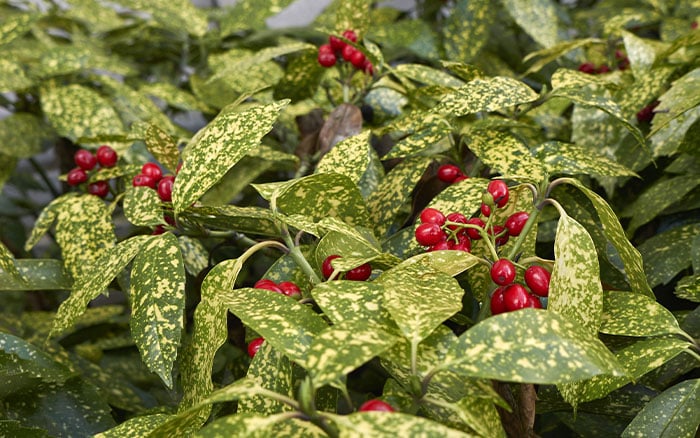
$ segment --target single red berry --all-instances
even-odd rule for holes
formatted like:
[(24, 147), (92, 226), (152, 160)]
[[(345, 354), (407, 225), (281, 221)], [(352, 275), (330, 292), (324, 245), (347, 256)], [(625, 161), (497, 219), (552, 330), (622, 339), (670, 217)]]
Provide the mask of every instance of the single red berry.
[(452, 249), (450, 242), (449, 242), (445, 240), (437, 243), (428, 247), (427, 251), (430, 252), (444, 250), (448, 250)]
[(256, 355), (261, 346), (265, 339), (261, 337), (253, 339), (247, 346), (247, 351), (248, 355), (252, 358)]
[(524, 276), (525, 282), (532, 292), (536, 295), (544, 297), (548, 296), (550, 280), (551, 276), (550, 272), (541, 266), (537, 265), (531, 265), (526, 270)]
[(172, 193), (174, 182), (175, 176), (169, 175), (162, 178), (157, 184), (157, 191), (159, 196), (162, 201), (166, 202), (170, 202), (172, 199)]
[(636, 115), (636, 117), (639, 123), (649, 123), (653, 120), (654, 114), (655, 116), (654, 110), (659, 103), (659, 101), (655, 101), (641, 109)]
[(625, 70), (629, 68), (630, 64), (630, 62), (628, 58), (626, 56), (625, 58), (618, 62), (617, 66), (619, 70)]
[(504, 300), (504, 293), (505, 287), (497, 287), (493, 292), (491, 296), (490, 303), (490, 307), (492, 315), (496, 315), (507, 311)]
[(415, 233), (415, 237), (418, 243), (423, 246), (431, 246), (436, 244), (447, 239), (445, 238), (447, 237), (439, 225), (432, 223), (423, 223), (416, 228)]
[(526, 307), (527, 304), (530, 303), (529, 293), (525, 287), (518, 283), (514, 283), (507, 286), (506, 287), (503, 293), (503, 300), (507, 311), (512, 311), (519, 310)]
[(356, 33), (352, 30), (350, 29), (346, 29), (342, 34), (343, 37), (355, 43), (358, 41), (358, 37)]
[[(460, 224), (465, 224), (467, 223), (467, 219), (463, 214), (456, 212), (452, 212), (452, 213), (447, 214), (446, 219), (448, 222), (452, 222)], [(447, 228), (451, 230), (456, 230), (461, 227), (458, 225), (448, 225)]]
[(525, 224), (529, 218), (529, 214), (524, 211), (519, 211), (510, 215), (505, 222), (505, 226), (508, 231), (509, 235), (514, 237), (520, 235), (523, 229)]
[(156, 185), (156, 181), (151, 177), (143, 174), (139, 174), (133, 177), (132, 186), (137, 187), (141, 186), (148, 187), (155, 189)]
[(358, 51), (356, 48), (350, 45), (346, 45), (342, 50), (341, 54), (343, 59), (350, 62), (355, 53)]
[(421, 223), (434, 223), (440, 226), (444, 225), (446, 218), (444, 214), (440, 211), (436, 209), (432, 208), (425, 208), (420, 215), (420, 219)]
[(372, 63), (369, 59), (365, 59), (365, 61), (361, 69), (361, 71), (362, 69), (366, 75), (372, 76), (374, 73), (374, 68)]
[(164, 219), (166, 223), (174, 227), (176, 226), (176, 222), (173, 216), (166, 214), (164, 214)]
[(377, 399), (373, 399), (365, 402), (359, 407), (358, 411), (361, 412), (374, 411), (391, 412), (395, 412), (395, 410), (392, 406), (385, 402), (381, 400)]
[(283, 281), (279, 283), (278, 282), (277, 286), (282, 292), (286, 296), (296, 299), (300, 299), (302, 296), (301, 290), (297, 284), (293, 282), (289, 281)]
[(347, 44), (347, 43), (338, 37), (334, 35), (330, 35), (329, 38), (329, 44), (333, 51), (336, 52), (340, 52)]
[[(471, 228), (466, 228), (466, 232), (470, 239), (477, 240), (481, 239), (481, 235), (478, 230)], [(469, 218), (466, 223), (468, 224), (477, 226), (483, 229), (485, 225), (484, 221), (477, 217)]]
[(318, 47), (318, 52), (321, 53), (329, 53), (333, 54), (334, 52), (334, 50), (330, 44), (323, 44)]
[(183, 163), (182, 161), (180, 162), (179, 162), (177, 166), (176, 171), (175, 173), (178, 174), (182, 167)]
[(328, 68), (332, 67), (336, 64), (337, 60), (335, 53), (319, 52), (318, 55), (317, 59), (319, 64), (323, 67)]
[(538, 297), (528, 292), (527, 301), (525, 305), (525, 308), (534, 308), (541, 309), (542, 305)]
[(458, 240), (451, 249), (456, 250), (467, 252), (471, 252), (471, 241), (466, 234), (459, 233), (457, 236)]
[(509, 236), (507, 232), (505, 232), (505, 227), (498, 225), (494, 225), (487, 230), (488, 235), (497, 236), (495, 240), (496, 245), (502, 246), (506, 244), (509, 240)]
[(106, 197), (109, 193), (109, 184), (105, 181), (96, 181), (96, 182), (88, 184), (88, 191), (89, 193), (102, 198)]
[(114, 149), (107, 145), (102, 145), (97, 149), (96, 154), (96, 158), (101, 167), (106, 168), (112, 167), (117, 164), (118, 159), (118, 155)]
[(274, 281), (267, 279), (261, 279), (257, 281), (256, 282), (253, 287), (256, 289), (262, 289), (271, 291), (282, 294), (283, 292)]
[(485, 217), (489, 217), (491, 214), (491, 207), (488, 205), (484, 203), (482, 203), (480, 207), (480, 211), (483, 216)]
[(71, 186), (76, 186), (87, 181), (88, 177), (84, 169), (80, 168), (81, 167), (77, 167), (70, 170), (67, 175), (67, 184)]
[(452, 183), (455, 184), (459, 182), (463, 181), (469, 178), (468, 176), (461, 174), (454, 179)]
[(504, 207), (507, 203), (509, 199), (509, 190), (507, 184), (502, 180), (492, 180), (488, 185), (487, 190), (493, 198), (495, 205), (500, 208)]
[(363, 69), (366, 58), (364, 54), (361, 51), (357, 50), (352, 54), (352, 56), (350, 60), (351, 64), (357, 69)]
[(164, 233), (166, 231), (163, 225), (157, 225), (153, 230), (151, 234), (152, 235), (160, 235)]
[(596, 73), (601, 74), (606, 73), (610, 71), (610, 69), (607, 65), (603, 64), (597, 68)]
[(505, 286), (511, 284), (515, 279), (516, 275), (516, 271), (515, 267), (512, 262), (508, 259), (503, 258), (496, 261), (492, 266), (490, 271), (490, 275), (493, 282), (500, 286)]
[(581, 64), (580, 64), (578, 68), (578, 70), (584, 73), (591, 74), (595, 74), (596, 70), (596, 68), (594, 64), (590, 62), (585, 62)]
[(74, 161), (77, 166), (87, 171), (93, 169), (97, 163), (97, 159), (93, 153), (85, 149), (79, 149), (74, 155)]
[(453, 183), (462, 173), (458, 166), (451, 164), (446, 164), (440, 166), (437, 171), (437, 178), (446, 183)]
[(345, 273), (345, 280), (362, 281), (366, 281), (370, 277), (372, 272), (372, 266), (368, 263), (364, 264), (350, 270)]
[(149, 162), (143, 165), (141, 169), (141, 174), (151, 177), (156, 184), (163, 176), (161, 168), (155, 163)]
[(327, 257), (326, 258), (322, 263), (322, 274), (326, 280), (327, 279), (334, 273), (334, 269), (331, 263), (334, 260), (341, 257), (340, 255), (334, 254), (336, 255), (331, 255)]

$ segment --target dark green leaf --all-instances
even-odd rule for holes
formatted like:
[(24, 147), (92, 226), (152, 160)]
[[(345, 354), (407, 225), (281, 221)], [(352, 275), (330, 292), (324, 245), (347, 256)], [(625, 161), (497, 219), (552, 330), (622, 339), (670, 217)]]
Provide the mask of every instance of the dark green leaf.
[(603, 155), (595, 155), (588, 149), (573, 143), (567, 143), (556, 141), (542, 143), (531, 150), (544, 165), (547, 171), (551, 175), (576, 175), (580, 174), (587, 175), (591, 174), (605, 176), (637, 176), (635, 172)]
[(493, 3), (486, 0), (471, 1), (463, 0), (458, 0), (453, 5), (443, 30), (445, 51), (448, 59), (456, 61), (469, 62), (475, 59), (488, 40), (490, 27), (496, 15), (496, 10)]
[(649, 283), (652, 287), (668, 283), (680, 272), (691, 265), (691, 254), (693, 238), (700, 233), (700, 224), (689, 224), (676, 227), (658, 234), (648, 239), (638, 247), (643, 259)]
[[(0, 375), (5, 379), (11, 379), (14, 377), (27, 377), (37, 379), (43, 382), (62, 384), (72, 377), (73, 373), (66, 367), (56, 362), (45, 352), (26, 341), (10, 334), (0, 333)], [(4, 397), (8, 394), (2, 389), (0, 396)]]
[(504, 0), (504, 7), (519, 26), (532, 38), (543, 47), (550, 48), (559, 42), (559, 28), (557, 7), (551, 0)]
[(370, 436), (379, 438), (410, 437), (439, 438), (447, 438), (468, 437), (469, 435), (436, 422), (423, 418), (398, 412), (360, 412), (344, 416), (335, 415), (331, 417), (340, 430), (341, 436), (345, 438), (362, 438)]
[(20, 280), (15, 276), (4, 270), (0, 270), (0, 290), (10, 290), (14, 291), (27, 290), (70, 290), (72, 286), (72, 281), (70, 277), (59, 260), (51, 259), (20, 259), (13, 262), (24, 281)]
[(602, 323), (600, 329), (601, 333), (624, 336), (655, 336), (673, 333), (682, 333), (677, 321), (671, 312), (651, 298), (644, 295), (618, 291), (609, 291), (604, 293)]
[(222, 230), (235, 230), (240, 232), (270, 236), (278, 236), (279, 230), (274, 215), (270, 210), (258, 207), (242, 207), (231, 205), (211, 207), (198, 207), (190, 208), (178, 216), (178, 219), (205, 227)]

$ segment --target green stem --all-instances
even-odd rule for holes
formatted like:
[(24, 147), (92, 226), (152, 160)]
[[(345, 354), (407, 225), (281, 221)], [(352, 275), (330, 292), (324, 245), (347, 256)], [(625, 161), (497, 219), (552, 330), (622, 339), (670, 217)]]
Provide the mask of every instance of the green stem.
[(321, 280), (316, 273), (313, 268), (306, 259), (302, 253), (299, 246), (296, 246), (285, 223), (281, 223), (280, 230), (282, 236), (289, 250), (289, 255), (308, 277), (314, 286), (315, 285), (321, 283)]
[(424, 394), (426, 394), (428, 389), (429, 384), (435, 374), (441, 370), (442, 369), (438, 366), (430, 370), (424, 377), (421, 383), (421, 387), (423, 395)]
[(277, 392), (268, 390), (263, 388), (258, 388), (259, 395), (260, 395), (271, 399), (287, 405), (298, 411), (302, 410), (299, 404), (296, 400), (278, 393)]
[(234, 280), (240, 270), (240, 269), (247, 259), (249, 259), (253, 254), (262, 249), (268, 247), (275, 247), (279, 249), (284, 252), (287, 252), (287, 247), (280, 242), (271, 240), (268, 240), (257, 243), (246, 250), (237, 260), (237, 264), (238, 268), (231, 271), (228, 280), (229, 285), (230, 283), (230, 288), (234, 288)]
[(507, 257), (509, 260), (513, 260), (516, 254), (517, 254), (529, 233), (538, 220), (539, 215), (541, 210), (537, 208), (530, 213), (529, 217), (524, 226), (520, 234), (517, 238)]
[(411, 342), (411, 372), (413, 375), (417, 375), (417, 351), (419, 340), (413, 339)]

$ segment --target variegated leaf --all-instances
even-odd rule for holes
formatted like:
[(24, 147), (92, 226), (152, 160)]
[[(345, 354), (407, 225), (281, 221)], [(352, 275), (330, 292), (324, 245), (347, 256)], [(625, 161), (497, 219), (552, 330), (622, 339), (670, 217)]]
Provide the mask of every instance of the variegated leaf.
[(545, 178), (544, 164), (532, 154), (529, 148), (514, 136), (507, 132), (486, 130), (488, 131), (474, 131), (469, 134), (470, 139), (469, 148), (486, 164), (505, 178), (511, 178), (540, 184)]
[(573, 143), (567, 143), (556, 141), (551, 141), (540, 144), (531, 150), (537, 159), (543, 163), (548, 174), (553, 175), (576, 175), (581, 174), (586, 175), (615, 176), (638, 176), (635, 172), (623, 165), (603, 155), (597, 155), (593, 152), (585, 148)]
[(326, 316), (335, 324), (339, 324), (345, 321), (373, 321), (386, 329), (393, 326), (395, 331), (398, 332), (393, 321), (384, 304), (384, 287), (378, 282), (361, 282), (346, 280), (338, 280), (318, 284), (311, 292), (316, 302)]
[[(287, 357), (271, 347), (269, 343), (263, 342), (250, 364), (246, 378), (254, 382), (260, 387), (294, 399), (294, 387), (292, 363)], [(237, 413), (255, 413), (269, 415), (291, 410), (291, 407), (280, 402), (261, 395), (255, 395), (251, 397), (239, 400)]]
[(387, 159), (410, 156), (423, 153), (424, 154), (437, 148), (447, 149), (439, 144), (451, 132), (453, 128), (449, 121), (442, 114), (424, 114), (423, 118), (417, 125), (413, 126), (409, 135), (399, 140), (382, 159)]
[(433, 198), (428, 207), (437, 209), (446, 214), (453, 212), (459, 212), (468, 217), (479, 209), (482, 201), (482, 197), (489, 183), (489, 179), (479, 178), (470, 178), (456, 184), (452, 184)]
[(691, 256), (693, 239), (700, 234), (700, 224), (682, 225), (652, 236), (639, 246), (639, 251), (644, 261), (645, 271), (651, 287), (669, 283), (677, 274), (691, 265)]
[(674, 291), (674, 293), (677, 297), (697, 303), (700, 303), (700, 273), (695, 275), (687, 276), (679, 280)]
[(401, 338), (385, 330), (382, 326), (371, 320), (348, 319), (332, 326), (317, 334), (306, 351), (304, 367), (308, 369), (315, 387), (320, 387), (342, 378), (352, 371), (389, 348)]
[(259, 144), (261, 139), (271, 128), (281, 109), (287, 102), (282, 102), (256, 107), (243, 112), (238, 112), (236, 107), (226, 108), (215, 119), (193, 137), (187, 147), (187, 155), (173, 187), (173, 207), (177, 213), (186, 209), (212, 186), (238, 161), (251, 149)]
[(326, 69), (319, 65), (317, 59), (318, 53), (310, 50), (298, 52), (297, 56), (290, 57), (285, 69), (284, 75), (275, 87), (273, 95), (275, 99), (280, 98), (288, 98), (293, 102), (298, 102), (313, 97), (317, 91), (323, 77), (326, 71)]
[[(429, 410), (428, 417), (434, 420), (454, 428), (473, 430), (480, 436), (490, 436), (496, 438), (505, 438), (506, 436), (501, 419), (494, 403), (490, 400), (476, 397), (469, 396), (463, 398), (455, 403), (445, 402), (441, 400), (439, 405), (433, 404), (431, 405), (429, 400), (422, 408)], [(435, 400), (431, 394), (430, 399)]]
[(279, 236), (279, 231), (274, 214), (268, 209), (253, 206), (247, 207), (243, 207), (232, 205), (226, 205), (224, 206), (216, 206), (192, 207), (179, 215), (178, 219), (196, 225), (214, 229), (225, 230), (235, 230), (240, 232), (268, 236)]
[(196, 276), (209, 265), (209, 255), (207, 250), (200, 241), (191, 237), (184, 235), (178, 236), (178, 244), (183, 260), (186, 271), (192, 276)]
[(93, 137), (99, 135), (121, 134), (124, 128), (118, 114), (108, 101), (93, 90), (77, 84), (72, 84), (65, 86), (46, 89), (42, 91), (41, 98), (42, 110), (57, 133), (74, 141), (82, 137)]
[(125, 216), (133, 225), (140, 226), (153, 226), (165, 223), (160, 199), (157, 192), (153, 189), (149, 187), (137, 187), (127, 186), (123, 203)]
[(580, 48), (596, 44), (603, 45), (605, 41), (595, 38), (585, 38), (581, 39), (563, 41), (549, 47), (529, 53), (524, 57), (523, 61), (528, 62), (529, 60), (536, 59), (536, 60), (528, 69), (524, 74), (526, 75), (541, 70), (543, 67), (570, 52)]
[(0, 271), (7, 275), (15, 282), (20, 283), (24, 283), (26, 282), (23, 278), (15, 263), (15, 260), (13, 255), (5, 245), (0, 241)]
[(368, 167), (370, 158), (369, 153), (369, 138), (370, 130), (367, 131), (345, 139), (339, 142), (327, 153), (322, 158), (316, 166), (315, 173), (338, 173), (346, 176), (357, 185)]
[(488, 40), (491, 25), (496, 15), (496, 10), (493, 3), (486, 0), (471, 1), (465, 0), (460, 0), (454, 3), (443, 31), (443, 41), (447, 58), (455, 61), (470, 62), (477, 56)]
[(126, 436), (146, 436), (159, 426), (169, 420), (172, 416), (168, 414), (151, 414), (149, 415), (137, 416), (123, 422), (117, 426), (107, 430), (94, 436), (96, 438), (118, 438)]
[(116, 57), (111, 57), (105, 53), (98, 47), (94, 45), (89, 45), (88, 44), (59, 45), (50, 47), (43, 51), (39, 59), (39, 63), (34, 71), (35, 76), (45, 79), (56, 76), (78, 73), (84, 70), (99, 70), (108, 71), (123, 75), (133, 74), (134, 72), (128, 65), (121, 61)]
[(40, 118), (33, 114), (21, 112), (15, 112), (0, 121), (0, 142), (3, 146), (2, 150), (3, 154), (19, 158), (28, 158), (42, 151), (42, 140), (52, 135)]
[[(551, 278), (549, 292), (548, 310), (558, 313), (570, 320), (575, 320), (589, 331), (592, 336), (597, 333), (601, 323), (603, 308), (603, 292), (600, 280), (600, 270), (595, 246), (590, 236), (583, 226), (569, 216), (564, 214), (559, 219), (554, 246), (554, 267)], [(576, 252), (570, 249), (576, 247)]]
[[(240, 73), (252, 69), (253, 71), (274, 58), (305, 50), (315, 50), (316, 46), (304, 42), (296, 41), (284, 45), (269, 47), (247, 54), (242, 53), (236, 49), (232, 50), (233, 58), (232, 60), (225, 55), (219, 55), (220, 62), (212, 60), (216, 68), (218, 63), (220, 67), (207, 81), (211, 83), (219, 79), (228, 78), (235, 76), (246, 77)], [(283, 71), (279, 71), (278, 80), (281, 76)], [(270, 72), (269, 68), (263, 71)], [(229, 63), (224, 60), (229, 58)]]
[(461, 375), (494, 379), (513, 382), (553, 384), (577, 381), (601, 374), (617, 376), (625, 375), (624, 370), (604, 344), (578, 323), (555, 312), (532, 309), (524, 309), (490, 317), (466, 331), (450, 350), (441, 367), (450, 369)]
[(353, 29), (357, 32), (359, 37), (362, 38), (369, 27), (370, 11), (370, 1), (366, 0), (345, 0), (337, 3), (337, 8), (335, 12), (334, 29), (339, 36), (347, 29)]
[(627, 232), (631, 237), (639, 227), (647, 223), (661, 214), (672, 205), (678, 202), (682, 199), (690, 192), (700, 185), (700, 176), (696, 175), (682, 175), (673, 178), (657, 180), (654, 184), (644, 191), (632, 202), (627, 204), (625, 208), (620, 214), (623, 217), (627, 217), (631, 218)]
[(323, 430), (308, 421), (293, 418), (288, 414), (264, 415), (253, 413), (246, 413), (226, 416), (213, 422), (197, 433), (194, 437), (203, 438), (207, 437), (214, 438), (220, 438), (236, 436), (243, 436), (253, 438), (266, 438), (270, 437), (285, 438), (303, 437), (314, 438), (323, 438), (328, 436)]
[(691, 437), (695, 435), (700, 424), (700, 379), (690, 379), (677, 384), (662, 393), (650, 401), (629, 424), (622, 434), (622, 438), (655, 436), (667, 438), (678, 437)]
[(41, 18), (41, 14), (31, 13), (23, 13), (7, 17), (3, 21), (0, 25), (0, 46), (7, 44), (15, 39), (20, 37), (28, 31), (29, 31), (34, 23)]
[(404, 64), (397, 65), (393, 71), (394, 74), (401, 75), (407, 78), (425, 85), (436, 85), (448, 87), (459, 87), (465, 85), (463, 81), (443, 71), (425, 65), (419, 64), (406, 63)]
[(260, 29), (266, 27), (266, 19), (277, 14), (294, 1), (292, 0), (241, 0), (236, 2), (227, 14), (220, 22), (222, 36), (226, 36), (239, 31), (249, 29)]
[(9, 178), (14, 173), (17, 162), (16, 158), (0, 153), (0, 188), (1, 190), (5, 183)]
[(158, 0), (154, 1), (150, 0), (120, 0), (121, 4), (132, 9), (145, 12), (160, 25), (179, 34), (187, 33), (196, 37), (203, 37), (206, 33), (208, 29), (208, 23), (205, 13), (190, 2), (186, 0)]
[(653, 119), (652, 131), (649, 135), (654, 135), (671, 121), (686, 112), (697, 107), (700, 103), (700, 99), (695, 91), (699, 85), (700, 79), (700, 67), (692, 70), (674, 82), (669, 90), (659, 97), (660, 104), (655, 110), (655, 115)]
[(574, 179), (567, 179), (566, 181), (580, 190), (587, 196), (592, 203), (599, 218), (604, 232), (607, 237), (617, 251), (624, 265), (627, 278), (633, 292), (641, 293), (650, 297), (655, 297), (650, 288), (645, 272), (644, 264), (640, 253), (627, 238), (615, 213), (605, 200), (596, 193), (585, 186), (579, 181)]
[(440, 438), (448, 438), (469, 437), (466, 433), (448, 427), (437, 422), (416, 416), (399, 412), (359, 412), (343, 416), (335, 415), (331, 416), (339, 430), (341, 438), (362, 438), (370, 436), (378, 438), (409, 437)]
[(14, 264), (20, 277), (9, 272), (4, 267), (0, 272), (0, 290), (18, 291), (25, 290), (70, 290), (73, 283), (71, 278), (64, 268), (60, 260), (52, 259), (21, 259), (14, 260)]
[[(148, 83), (139, 87), (140, 92), (156, 97), (162, 100), (172, 107), (185, 111), (200, 111), (206, 113), (211, 113), (212, 109), (205, 104), (201, 102), (194, 96), (185, 90), (167, 82), (158, 82), (156, 83)], [(168, 166), (171, 170), (175, 169)], [(162, 160), (158, 160), (164, 164)]]
[(559, 24), (557, 6), (550, 0), (503, 0), (504, 7), (519, 26), (532, 38), (539, 44), (546, 48), (552, 47), (559, 42)]
[(171, 172), (175, 172), (180, 159), (176, 141), (174, 138), (157, 126), (153, 125), (149, 125), (146, 131), (145, 143), (148, 149), (158, 161), (168, 168)]
[(151, 236), (136, 236), (121, 242), (105, 252), (102, 256), (95, 259), (84, 269), (82, 274), (76, 278), (70, 297), (59, 306), (51, 331), (50, 336), (55, 336), (70, 328), (79, 316), (84, 313), (88, 303), (102, 293), (116, 276), (136, 255), (141, 249), (142, 245), (149, 240)]
[(531, 102), (537, 99), (538, 95), (524, 83), (508, 77), (497, 76), (489, 79), (475, 79), (444, 98), (435, 109), (434, 111), (456, 117), (484, 111), (491, 112), (513, 107), (517, 105)]
[(11, 60), (3, 59), (0, 62), (0, 92), (7, 92), (24, 90), (32, 86), (34, 83), (25, 73), (21, 64), (10, 61)]
[(652, 150), (655, 157), (666, 156), (671, 156), (683, 149), (684, 139), (692, 132), (692, 128), (697, 125), (697, 123), (700, 118), (700, 106), (697, 106), (671, 120), (652, 135), (649, 136), (652, 144)]
[(417, 263), (424, 266), (428, 265), (433, 269), (453, 277), (469, 269), (482, 261), (480, 258), (468, 252), (455, 250), (442, 250), (438, 251), (423, 252), (407, 259), (402, 264), (406, 266), (413, 263)]
[(316, 335), (324, 330), (327, 326), (326, 322), (309, 308), (286, 296), (270, 291), (259, 289), (244, 288), (231, 291), (223, 290), (218, 292), (225, 305), (247, 325), (258, 333), (275, 348), (306, 368), (306, 354)]
[(172, 368), (177, 355), (183, 323), (183, 315), (185, 304), (185, 270), (177, 239), (171, 232), (152, 237), (142, 245), (134, 260), (131, 275), (131, 303), (132, 307), (131, 328), (132, 335), (144, 362), (150, 370), (157, 374), (168, 387), (172, 389)]
[(674, 333), (682, 333), (677, 321), (671, 312), (651, 298), (644, 295), (618, 291), (609, 291), (604, 293), (604, 310), (600, 332), (613, 335), (642, 337), (649, 336), (655, 336)]
[(660, 42), (639, 37), (630, 32), (622, 30), (622, 36), (626, 54), (629, 61), (629, 65), (636, 79), (644, 75), (648, 75), (650, 70), (654, 63), (657, 55), (662, 50), (663, 46)]
[(436, 327), (456, 313), (462, 308), (462, 298), (464, 291), (452, 277), (432, 267), (429, 262), (422, 262), (403, 264), (383, 273), (377, 280), (384, 288), (384, 305), (395, 320), (404, 336), (416, 345), (422, 340), (429, 336)]
[(4, 333), (0, 332), (0, 360), (2, 360), (2, 375), (6, 378), (13, 376), (25, 375), (29, 377), (38, 379), (43, 382), (62, 384), (73, 376), (73, 372), (68, 368), (58, 363), (48, 354), (25, 340), (8, 333)]

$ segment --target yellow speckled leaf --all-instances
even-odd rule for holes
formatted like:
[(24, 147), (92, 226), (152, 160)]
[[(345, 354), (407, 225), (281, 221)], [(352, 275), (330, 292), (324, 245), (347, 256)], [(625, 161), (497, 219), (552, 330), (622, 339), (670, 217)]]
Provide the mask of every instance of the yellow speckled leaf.
[(558, 14), (555, 4), (550, 0), (503, 0), (504, 7), (522, 29), (539, 44), (546, 48), (554, 46), (559, 41)]
[(22, 282), (22, 277), (20, 273), (15, 264), (14, 256), (4, 244), (0, 241), (0, 269), (11, 276), (15, 281)]
[[(295, 398), (292, 362), (284, 355), (271, 347), (269, 343), (263, 343), (252, 360), (245, 377), (261, 387), (289, 397)], [(239, 400), (237, 413), (255, 413), (269, 415), (292, 410), (291, 407), (280, 402), (261, 395), (256, 395), (251, 397)]]
[(18, 14), (4, 19), (0, 26), (0, 46), (4, 45), (21, 36), (25, 33), (30, 30), (32, 25), (41, 17), (39, 14), (29, 13)]
[(123, 204), (124, 208), (124, 213), (129, 222), (137, 226), (153, 226), (165, 223), (160, 203), (160, 199), (156, 191), (149, 187), (145, 187), (141, 186), (137, 187), (128, 186), (126, 190)]
[(180, 155), (177, 146), (176, 140), (166, 132), (154, 125), (149, 125), (146, 131), (145, 143), (150, 152), (154, 155), (155, 158), (172, 172), (175, 172), (180, 159)]
[(327, 153), (322, 158), (316, 166), (315, 173), (336, 173), (345, 175), (357, 185), (365, 172), (370, 162), (369, 141), (370, 130), (364, 132), (345, 139), (339, 142)]
[(39, 117), (31, 113), (15, 112), (0, 121), (0, 142), (4, 154), (14, 157), (21, 158), (28, 158), (42, 151), (42, 140), (52, 135), (49, 130)]
[(484, 0), (457, 0), (451, 10), (443, 31), (445, 51), (448, 59), (455, 61), (470, 62), (476, 57), (488, 40), (491, 25), (495, 17), (497, 9), (492, 1)]
[(94, 436), (96, 438), (119, 438), (127, 436), (146, 436), (152, 431), (172, 417), (171, 415), (165, 414), (154, 414), (150, 415), (144, 415), (131, 418), (115, 427), (107, 430)]
[(26, 75), (21, 65), (6, 59), (0, 59), (0, 92), (18, 91), (26, 89), (33, 85), (33, 81)]
[(410, 437), (439, 438), (465, 438), (471, 436), (463, 432), (453, 429), (434, 421), (424, 418), (399, 412), (359, 412), (344, 416), (333, 415), (332, 417), (340, 430), (340, 438), (364, 438), (369, 436), (379, 438)]
[(486, 130), (488, 131), (475, 131), (471, 133), (469, 147), (480, 159), (495, 171), (499, 173), (504, 177), (540, 184), (545, 178), (544, 166), (520, 140), (507, 132)]
[(497, 76), (492, 78), (484, 79), (475, 79), (444, 98), (435, 109), (435, 111), (453, 116), (461, 116), (483, 111), (491, 112), (534, 101), (539, 97), (531, 88), (524, 83), (513, 78)]
[(191, 2), (187, 0), (120, 0), (119, 3), (135, 10), (146, 12), (159, 24), (165, 28), (173, 31), (178, 34), (183, 34), (187, 33), (196, 37), (202, 37), (207, 33), (208, 27), (208, 22), (205, 13)]
[(235, 437), (258, 438), (294, 438), (298, 437), (311, 438), (324, 438), (328, 436), (323, 430), (308, 421), (294, 418), (290, 418), (290, 414), (266, 415), (247, 413), (226, 416), (213, 422), (194, 436), (200, 438), (220, 438)]
[(599, 330), (603, 333), (624, 336), (655, 336), (682, 332), (675, 317), (670, 311), (650, 297), (634, 293), (619, 291), (607, 291), (604, 295), (604, 312), (602, 316), (602, 324)]

